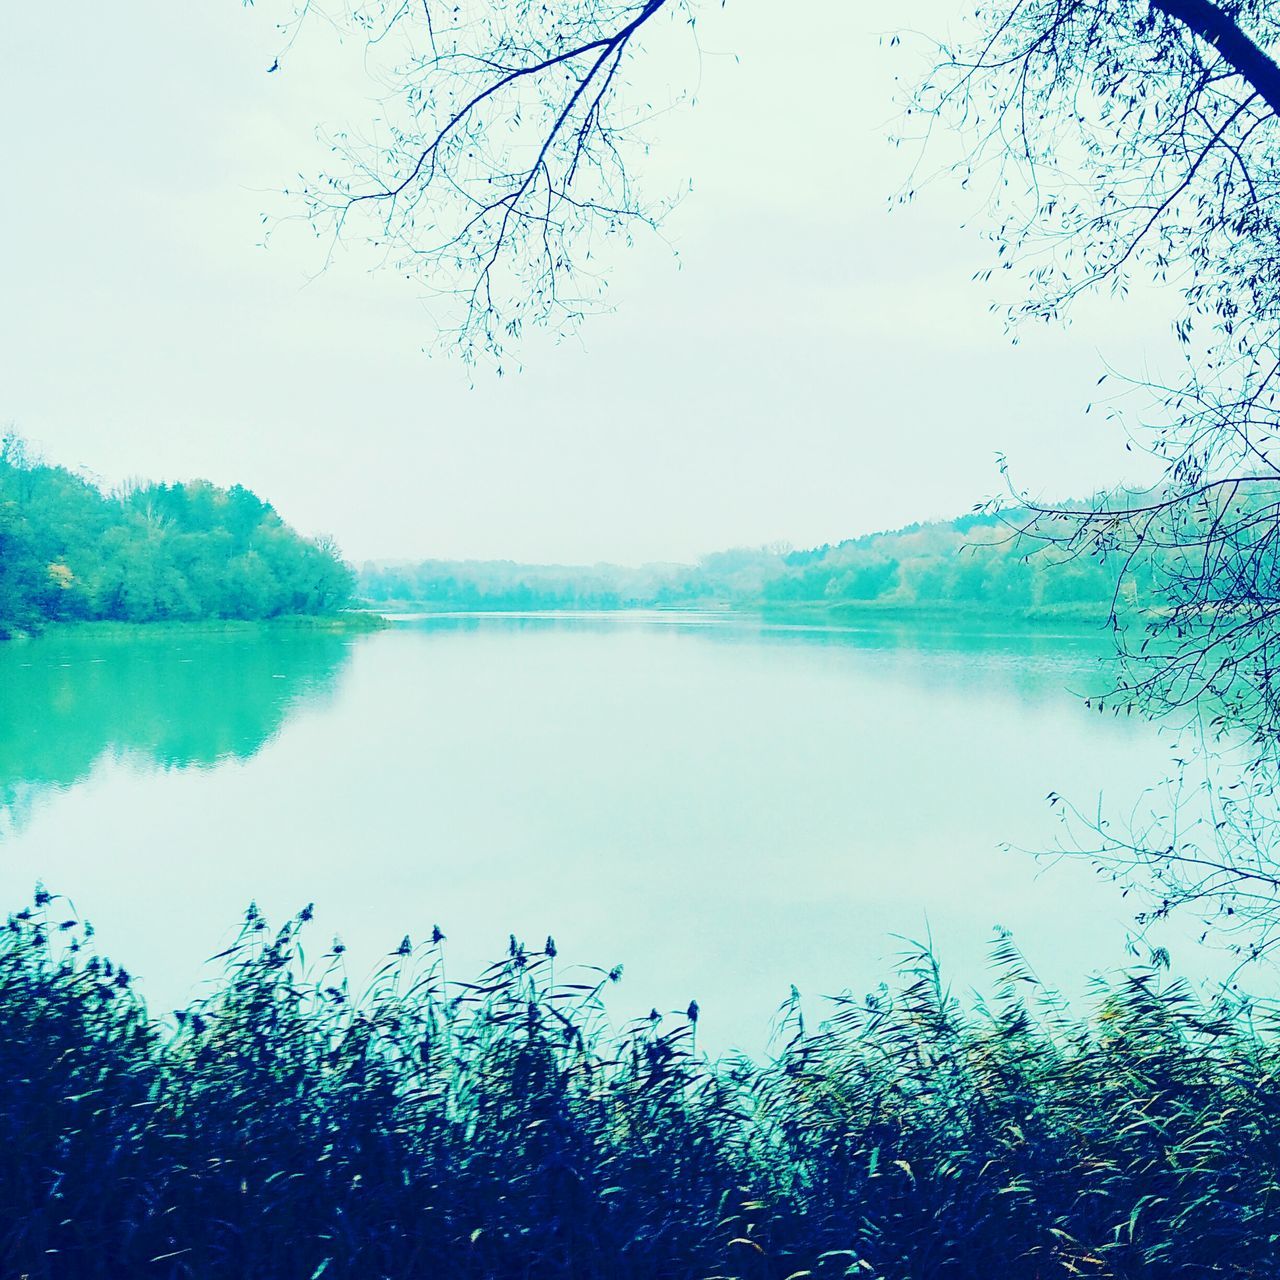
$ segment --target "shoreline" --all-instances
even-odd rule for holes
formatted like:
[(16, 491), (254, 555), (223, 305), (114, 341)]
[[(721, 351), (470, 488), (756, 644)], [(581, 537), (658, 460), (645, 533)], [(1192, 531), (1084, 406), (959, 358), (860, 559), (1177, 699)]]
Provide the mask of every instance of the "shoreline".
[(417, 619), (507, 617), (584, 619), (593, 617), (662, 616), (696, 615), (711, 618), (761, 620), (767, 622), (823, 625), (845, 627), (873, 622), (1021, 626), (1031, 630), (1064, 625), (1103, 632), (1108, 628), (1107, 615), (1097, 608), (1072, 605), (1018, 609), (985, 608), (973, 606), (887, 604), (878, 602), (805, 602), (734, 604), (721, 601), (695, 601), (675, 603), (636, 603), (607, 608), (548, 604), (516, 608), (508, 606), (476, 607), (441, 606), (430, 602), (392, 601), (367, 606), (393, 626)]
[(360, 634), (384, 630), (392, 625), (381, 612), (369, 610), (352, 610), (336, 615), (286, 615), (263, 619), (241, 619), (219, 618), (182, 620), (170, 619), (142, 622), (97, 619), (51, 622), (37, 631), (20, 631), (0, 636), (0, 643), (28, 641), (75, 636), (109, 638), (138, 636), (250, 634), (275, 631), (284, 632), (319, 632), (329, 634)]
[(623, 605), (612, 609), (559, 605), (526, 608), (496, 607), (459, 608), (396, 600), (376, 607), (370, 604), (335, 615), (287, 615), (263, 619), (172, 619), (138, 622), (99, 619), (51, 622), (38, 630), (0, 634), (0, 644), (67, 637), (112, 638), (307, 632), (340, 635), (368, 634), (436, 619), (517, 618), (574, 621), (638, 618), (702, 618), (727, 622), (756, 622), (766, 626), (854, 630), (869, 626), (896, 626), (917, 629), (953, 627), (965, 630), (991, 628), (1047, 635), (1057, 628), (1103, 635), (1108, 631), (1107, 619), (1098, 610), (1077, 606), (1028, 609), (985, 609), (974, 606), (928, 606), (864, 602), (798, 602), (737, 605), (720, 601)]

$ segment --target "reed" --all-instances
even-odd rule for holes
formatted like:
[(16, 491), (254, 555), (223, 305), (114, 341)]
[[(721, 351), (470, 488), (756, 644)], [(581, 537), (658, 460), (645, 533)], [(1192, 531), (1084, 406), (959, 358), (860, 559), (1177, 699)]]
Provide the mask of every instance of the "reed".
[(995, 998), (962, 1008), (925, 949), (908, 959), (891, 994), (834, 1001), (821, 1028), (809, 1029), (796, 999), (784, 1006), (773, 1057), (712, 1061), (696, 1050), (697, 1011), (612, 1029), (601, 998), (617, 971), (565, 970), (552, 941), (532, 951), (513, 939), (507, 955), (470, 983), (446, 981), (443, 935), (397, 948), (363, 991), (353, 989), (338, 945), (309, 971), (299, 949), (309, 909), (277, 931), (250, 909), (213, 994), (161, 1024), (151, 1020), (127, 973), (96, 952), (90, 932), (44, 892), (0, 936), (0, 1275), (36, 1279), (146, 1276), (289, 1280), (349, 1277), (765, 1278), (849, 1276), (898, 1280), (1078, 1277), (1273, 1277), (1280, 1272), (1280, 1039), (1254, 1006), (1206, 1008), (1157, 964), (1098, 987), (1093, 1016), (1080, 1021), (1034, 981), (1007, 937), (994, 945)]

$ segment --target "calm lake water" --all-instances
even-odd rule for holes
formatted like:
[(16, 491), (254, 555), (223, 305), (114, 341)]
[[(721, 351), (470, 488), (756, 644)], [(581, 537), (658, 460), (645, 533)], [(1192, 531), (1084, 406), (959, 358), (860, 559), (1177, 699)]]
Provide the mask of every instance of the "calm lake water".
[(1090, 633), (997, 635), (937, 626), (843, 631), (782, 627), (720, 617), (628, 615), (587, 618), (435, 618), (355, 637), (294, 633), (49, 638), (0, 646), (0, 884), (6, 908), (27, 902), (35, 880), (69, 896), (160, 1008), (178, 1003), (198, 984), (250, 899), (276, 919), (315, 900), (314, 952), (339, 932), (362, 967), (438, 921), (449, 936), (451, 973), (466, 977), (502, 954), (511, 931), (535, 944), (553, 933), (566, 961), (626, 966), (614, 1005), (617, 1016), (700, 1001), (708, 1043), (760, 1048), (772, 1012), (794, 982), (806, 995), (875, 988), (904, 946), (894, 935), (932, 936), (957, 986), (980, 983), (992, 925), (1011, 927), (1043, 976), (1077, 993), (1087, 973), (1122, 963), (1130, 906), (1080, 864), (1045, 866), (1000, 846), (1050, 847), (1060, 831), (1044, 800), (1050, 790), (1126, 807), (1164, 771), (1169, 748), (1149, 726), (1087, 712), (1078, 696), (1099, 688), (1105, 642)]

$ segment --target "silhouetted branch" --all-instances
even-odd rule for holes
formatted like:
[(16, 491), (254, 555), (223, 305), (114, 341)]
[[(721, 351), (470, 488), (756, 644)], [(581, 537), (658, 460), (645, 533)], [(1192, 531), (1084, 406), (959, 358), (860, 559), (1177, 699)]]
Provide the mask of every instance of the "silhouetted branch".
[(452, 337), (467, 360), (483, 350), (498, 361), (529, 322), (569, 328), (601, 297), (603, 282), (587, 264), (598, 255), (598, 235), (629, 236), (631, 227), (655, 225), (664, 207), (641, 201), (629, 170), (639, 124), (651, 108), (631, 102), (624, 72), (637, 41), (663, 17), (687, 14), (687, 0), (569, 0), (549, 7), (524, 0), (472, 0), (446, 10), (427, 3), (375, 1), (342, 9), (346, 21), (363, 33), (394, 89), (385, 121), (386, 140), (361, 141), (344, 132), (332, 141), (338, 165), (301, 191), (308, 218), (333, 243), (357, 237), (376, 249), (390, 266), (426, 287), (441, 331)]
[(1273, 112), (1280, 114), (1280, 67), (1243, 30), (1226, 10), (1206, 0), (1151, 0), (1153, 8), (1180, 22), (1192, 32), (1213, 46), (1222, 56), (1269, 104)]

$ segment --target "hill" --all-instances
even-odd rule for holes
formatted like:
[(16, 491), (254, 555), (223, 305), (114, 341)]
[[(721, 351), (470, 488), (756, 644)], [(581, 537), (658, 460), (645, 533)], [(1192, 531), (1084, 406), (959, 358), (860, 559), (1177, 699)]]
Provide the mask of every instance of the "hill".
[(289, 615), (328, 616), (349, 605), (355, 577), (330, 541), (305, 539), (282, 521), (270, 504), (239, 485), (224, 489), (202, 480), (171, 484), (139, 484), (111, 493), (67, 469), (32, 461), (19, 438), (0, 436), (0, 637), (41, 628), (48, 623), (95, 620), (138, 622), (231, 619), (259, 620)]
[[(359, 571), (358, 590), (373, 606), (449, 610), (539, 610), (692, 607), (783, 608), (997, 611), (1027, 617), (1067, 614), (1105, 618), (1117, 590), (1117, 565), (1083, 557), (1068, 559), (1059, 551), (1040, 552), (1010, 536), (1017, 512), (917, 524), (810, 549), (738, 548), (707, 555), (694, 564), (651, 564), (635, 567), (601, 564), (589, 566), (528, 565), (507, 561), (426, 561), (416, 564), (368, 562)], [(1131, 566), (1126, 593), (1140, 591), (1145, 577), (1142, 566)]]

